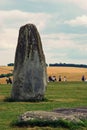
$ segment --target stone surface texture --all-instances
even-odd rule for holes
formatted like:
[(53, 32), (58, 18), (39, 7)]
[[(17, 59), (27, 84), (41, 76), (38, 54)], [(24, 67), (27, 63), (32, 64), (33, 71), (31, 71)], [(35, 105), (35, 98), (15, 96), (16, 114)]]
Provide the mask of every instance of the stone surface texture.
[(74, 109), (67, 108), (69, 109), (65, 108), (63, 109), (58, 109), (51, 111), (53, 112), (41, 111), (28, 111), (23, 114), (19, 117), (19, 121), (21, 122), (24, 121), (25, 122), (31, 120), (37, 120), (37, 119), (41, 120), (45, 121), (43, 120), (48, 121), (65, 120), (75, 123), (82, 123), (83, 120), (87, 120), (87, 108), (72, 108)]
[(15, 100), (42, 100), (44, 97), (45, 90), (47, 82), (46, 65), (45, 61), (45, 57), (43, 51), (41, 40), (39, 33), (35, 25), (31, 24), (27, 24), (23, 26), (22, 26), (19, 31), (18, 43), (17, 45), (15, 57), (14, 73), (13, 76), (13, 85), (12, 89), (11, 98)]

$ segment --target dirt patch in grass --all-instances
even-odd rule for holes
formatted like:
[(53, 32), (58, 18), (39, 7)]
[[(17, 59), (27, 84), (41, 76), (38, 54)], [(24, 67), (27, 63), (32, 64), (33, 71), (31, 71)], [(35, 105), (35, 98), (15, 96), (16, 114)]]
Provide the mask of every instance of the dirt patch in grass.
[(0, 96), (0, 101), (4, 100), (5, 96), (1, 95)]
[(55, 102), (53, 101), (58, 102), (71, 102), (78, 101), (76, 99), (72, 99), (72, 98), (67, 99), (61, 98), (63, 99), (52, 99), (51, 101)]

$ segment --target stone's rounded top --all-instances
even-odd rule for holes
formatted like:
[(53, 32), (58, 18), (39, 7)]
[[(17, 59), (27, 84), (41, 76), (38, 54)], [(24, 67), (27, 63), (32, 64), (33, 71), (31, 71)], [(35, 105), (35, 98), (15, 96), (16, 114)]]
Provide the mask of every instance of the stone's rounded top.
[(31, 28), (29, 27), (33, 28), (31, 27), (35, 28), (37, 27), (33, 24), (31, 23), (27, 24), (26, 24), (20, 27), (20, 29), (23, 28)]

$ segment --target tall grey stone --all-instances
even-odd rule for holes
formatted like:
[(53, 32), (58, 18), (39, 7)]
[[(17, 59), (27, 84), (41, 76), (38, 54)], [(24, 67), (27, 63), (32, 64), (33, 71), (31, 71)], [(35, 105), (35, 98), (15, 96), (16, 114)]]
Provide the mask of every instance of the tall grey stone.
[(11, 98), (15, 100), (34, 100), (42, 100), (44, 98), (45, 90), (47, 82), (46, 66), (44, 53), (43, 52), (41, 40), (40, 36), (35, 25), (31, 24), (27, 24), (23, 26), (22, 26), (19, 31), (18, 43), (17, 45), (15, 57), (14, 73), (13, 76), (13, 85), (12, 89)]

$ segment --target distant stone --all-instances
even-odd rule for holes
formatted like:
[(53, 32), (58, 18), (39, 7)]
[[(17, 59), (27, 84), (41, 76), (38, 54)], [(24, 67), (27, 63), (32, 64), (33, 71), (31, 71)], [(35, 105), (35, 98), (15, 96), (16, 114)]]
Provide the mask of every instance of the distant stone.
[(15, 58), (14, 72), (13, 77), (13, 85), (12, 89), (11, 98), (15, 100), (32, 100), (30, 101), (37, 100), (43, 100), (44, 98), (45, 91), (47, 82), (46, 66), (45, 57), (43, 51), (41, 40), (39, 33), (35, 25), (31, 24), (26, 24), (20, 28), (19, 34), (18, 41)]

